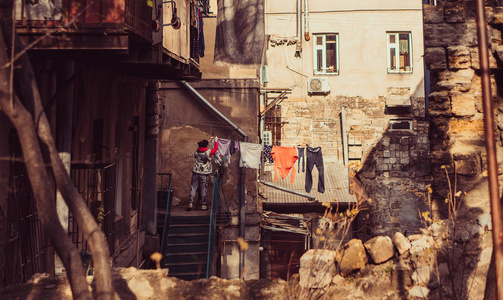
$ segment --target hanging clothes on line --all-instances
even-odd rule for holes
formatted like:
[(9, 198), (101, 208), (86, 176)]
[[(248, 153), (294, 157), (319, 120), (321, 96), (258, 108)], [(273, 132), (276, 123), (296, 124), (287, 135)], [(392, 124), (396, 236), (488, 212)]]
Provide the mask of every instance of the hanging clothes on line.
[(292, 168), (290, 183), (293, 183), (295, 176), (295, 163), (298, 157), (297, 150), (295, 147), (290, 147), (274, 146), (271, 152), (271, 156), (273, 157), (274, 163), (274, 181), (277, 182), (277, 173), (279, 172), (281, 178), (285, 179)]
[(300, 174), (301, 168), (301, 159), (302, 161), (302, 172), (305, 172), (305, 159), (304, 152), (305, 148), (303, 147), (298, 147), (298, 171)]
[(271, 154), (272, 148), (275, 146), (271, 145), (264, 145), (263, 156), (263, 162), (275, 163), (274, 162), (274, 160)]
[(239, 142), (237, 141), (232, 141), (230, 147), (229, 151), (231, 155), (234, 155), (238, 150), (239, 152)]
[(241, 154), (239, 167), (245, 167), (255, 169), (260, 169), (261, 156), (263, 147), (261, 144), (257, 144), (245, 142), (240, 142), (239, 144)]
[(222, 165), (223, 163), (227, 163), (230, 164), (230, 150), (231, 140), (223, 139), (219, 139), (218, 143), (219, 145), (218, 149), (215, 154), (215, 163)]
[(204, 24), (202, 15), (200, 9), (198, 9), (199, 26), (198, 30), (199, 36), (199, 57), (204, 57), (205, 47), (204, 33), (203, 28)]
[(312, 175), (312, 171), (315, 165), (316, 165), (319, 174), (318, 179), (318, 192), (323, 194), (325, 190), (324, 177), (324, 168), (321, 147), (307, 147), (306, 150), (306, 174), (305, 189), (308, 194), (311, 190), (313, 183)]

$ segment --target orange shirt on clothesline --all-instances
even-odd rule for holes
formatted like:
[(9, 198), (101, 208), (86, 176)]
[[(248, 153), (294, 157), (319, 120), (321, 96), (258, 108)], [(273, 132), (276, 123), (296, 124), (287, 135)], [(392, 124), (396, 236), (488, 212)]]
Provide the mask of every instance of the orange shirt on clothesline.
[(277, 182), (277, 173), (279, 172), (281, 178), (285, 179), (292, 168), (291, 178), (290, 183), (293, 183), (295, 176), (295, 170), (294, 166), (298, 158), (298, 153), (296, 147), (290, 147), (274, 146), (271, 151), (271, 155), (274, 160), (274, 181)]

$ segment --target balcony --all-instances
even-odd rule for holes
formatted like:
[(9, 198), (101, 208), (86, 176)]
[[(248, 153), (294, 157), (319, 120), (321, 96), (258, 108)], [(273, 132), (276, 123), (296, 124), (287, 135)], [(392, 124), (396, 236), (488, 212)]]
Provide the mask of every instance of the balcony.
[[(195, 79), (200, 78), (199, 65), (189, 57), (185, 58), (171, 49), (166, 49), (166, 42), (158, 43), (153, 46), (152, 19), (152, 8), (147, 5), (147, 1), (123, 0), (78, 0), (26, 1), (16, 0), (16, 25), (18, 34), (24, 45), (33, 45), (29, 50), (36, 56), (41, 56), (45, 58), (76, 59), (113, 67), (123, 72), (127, 72), (152, 78), (167, 79)], [(190, 44), (188, 38), (182, 39), (164, 34), (164, 38), (176, 39), (177, 43)], [(181, 6), (185, 7), (189, 0), (179, 0)]]

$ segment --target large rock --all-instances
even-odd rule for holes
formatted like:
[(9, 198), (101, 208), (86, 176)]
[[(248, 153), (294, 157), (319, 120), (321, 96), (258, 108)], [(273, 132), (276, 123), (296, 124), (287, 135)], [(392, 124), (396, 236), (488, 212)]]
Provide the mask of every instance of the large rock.
[(361, 240), (357, 239), (352, 239), (346, 244), (338, 250), (337, 255), (337, 262), (339, 266), (341, 274), (344, 276), (350, 274), (350, 273), (363, 267), (368, 261), (367, 255), (365, 249)]
[(371, 258), (375, 264), (379, 264), (387, 261), (394, 256), (394, 250), (392, 241), (390, 237), (386, 236), (377, 236), (365, 242), (364, 245)]
[(409, 291), (409, 297), (426, 298), (427, 298), (430, 290), (428, 288), (420, 286), (413, 286)]
[(424, 266), (426, 267), (419, 268), (414, 271), (411, 276), (412, 279), (414, 283), (419, 284), (426, 285), (429, 283), (431, 276), (431, 268), (428, 266)]
[(151, 298), (154, 294), (154, 289), (151, 285), (147, 278), (146, 278), (140, 273), (138, 273), (131, 278), (127, 284), (129, 289), (136, 295), (137, 299), (147, 299)]
[(299, 272), (300, 278), (300, 286), (304, 288), (324, 288), (329, 286), (332, 281), (334, 276), (336, 273), (336, 266), (335, 262), (336, 258), (336, 252), (331, 250), (317, 249), (312, 249), (304, 253), (300, 259), (300, 268)]
[(492, 220), (491, 215), (490, 213), (486, 213), (477, 217), (477, 221), (480, 226), (486, 230), (491, 231), (492, 229)]
[(407, 238), (400, 232), (396, 232), (392, 240), (400, 255), (404, 254), (407, 251), (411, 248), (411, 244)]

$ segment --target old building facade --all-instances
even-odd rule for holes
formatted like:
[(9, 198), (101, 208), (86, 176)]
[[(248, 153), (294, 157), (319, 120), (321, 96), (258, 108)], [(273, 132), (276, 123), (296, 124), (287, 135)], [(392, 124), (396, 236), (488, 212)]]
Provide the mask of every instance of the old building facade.
[[(416, 1), (389, 1), (385, 2), (367, 1), (352, 2), (296, 1), (283, 2), (266, 1), (266, 26), (267, 42), (262, 78), (267, 89), (288, 90), (287, 96), (275, 110), (275, 123), (269, 121), (266, 115), (261, 127), (264, 133), (270, 131), (274, 144), (283, 146), (308, 145), (322, 148), (324, 161), (344, 164), (347, 173), (349, 165), (355, 167), (372, 200), (371, 209), (361, 216), (368, 219), (358, 226), (365, 226), (368, 234), (392, 234), (397, 230), (413, 232), (419, 225), (418, 209), (425, 203), (417, 194), (426, 190), (429, 169), (427, 159), (429, 154), (428, 127), (426, 116), (424, 83), (422, 5)], [(266, 107), (270, 102), (266, 94), (262, 103)]]

